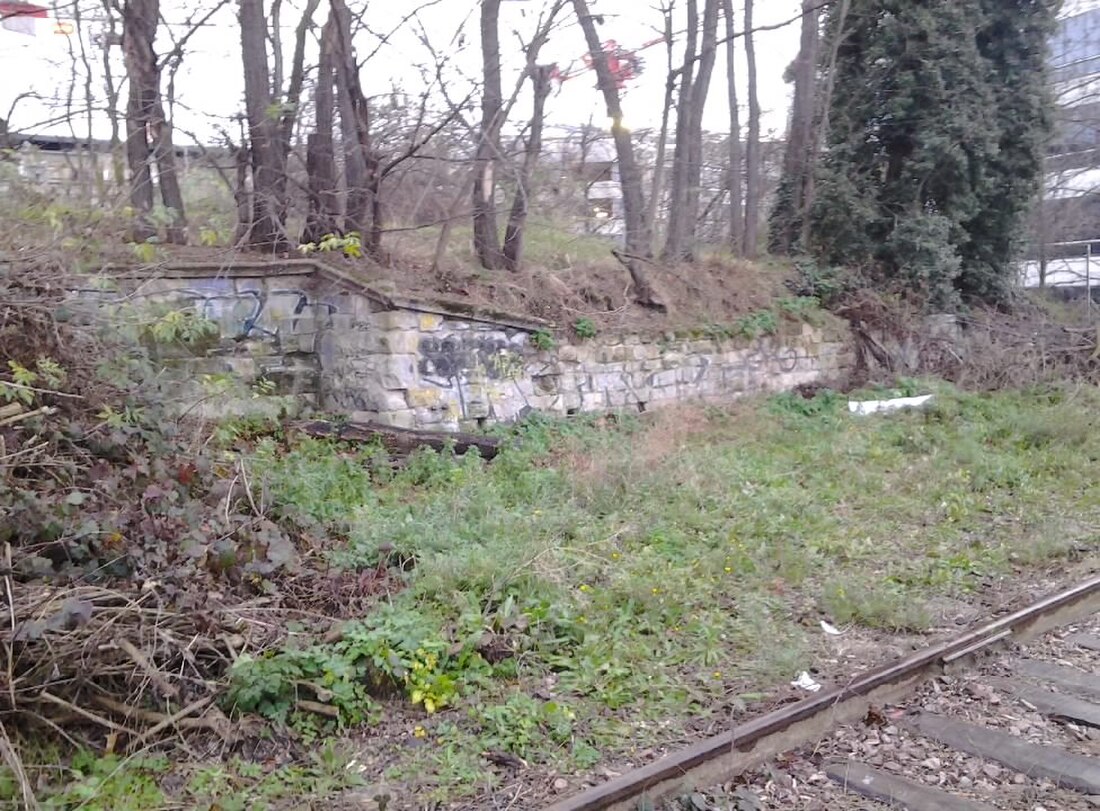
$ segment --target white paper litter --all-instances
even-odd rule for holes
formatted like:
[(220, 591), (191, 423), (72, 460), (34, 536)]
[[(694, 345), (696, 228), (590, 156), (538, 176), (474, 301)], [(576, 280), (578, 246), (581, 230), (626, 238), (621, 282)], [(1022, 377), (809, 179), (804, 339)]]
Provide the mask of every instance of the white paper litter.
[(823, 619), (820, 623), (822, 630), (829, 635), (840, 635), (845, 633)]
[(849, 401), (849, 412), (857, 415), (866, 415), (878, 413), (886, 413), (903, 409), (919, 407), (927, 403), (933, 399), (934, 395), (930, 394), (913, 397), (899, 398), (887, 400), (855, 401)]
[(803, 671), (796, 680), (791, 682), (791, 686), (811, 692), (816, 692), (820, 690), (822, 686), (813, 679), (808, 672)]

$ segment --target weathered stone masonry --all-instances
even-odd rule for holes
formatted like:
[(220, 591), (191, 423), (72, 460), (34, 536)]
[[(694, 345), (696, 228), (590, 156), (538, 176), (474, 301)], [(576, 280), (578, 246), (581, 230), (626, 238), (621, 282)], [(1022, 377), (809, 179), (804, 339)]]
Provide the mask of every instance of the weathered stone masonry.
[[(851, 362), (851, 353), (843, 338), (807, 324), (787, 325), (791, 334), (746, 341), (647, 339), (635, 335), (605, 336), (548, 350), (535, 349), (532, 336), (549, 325), (535, 320), (469, 309), (462, 304), (401, 300), (320, 264), (290, 261), (273, 273), (270, 265), (226, 269), (181, 267), (135, 283), (129, 293), (193, 308), (219, 323), (223, 340), (217, 348), (192, 364), (192, 371), (229, 371), (246, 383), (262, 378), (276, 383), (281, 404), (343, 413), (396, 426), (456, 430), (514, 420), (532, 411), (561, 414), (621, 409), (644, 410), (691, 400), (725, 402), (747, 394), (788, 389), (799, 384), (839, 377)], [(244, 397), (231, 410), (253, 410), (266, 398)]]

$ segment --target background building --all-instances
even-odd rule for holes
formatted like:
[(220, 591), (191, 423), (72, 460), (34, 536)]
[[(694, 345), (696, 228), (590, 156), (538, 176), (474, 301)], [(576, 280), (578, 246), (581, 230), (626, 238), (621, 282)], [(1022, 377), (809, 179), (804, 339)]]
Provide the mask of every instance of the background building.
[(1057, 106), (1055, 134), (1048, 149), (1043, 199), (1035, 212), (1033, 241), (1024, 270), (1023, 283), (1027, 286), (1100, 287), (1100, 1), (1078, 2), (1064, 5), (1056, 34), (1052, 37), (1050, 63), (1052, 88)]

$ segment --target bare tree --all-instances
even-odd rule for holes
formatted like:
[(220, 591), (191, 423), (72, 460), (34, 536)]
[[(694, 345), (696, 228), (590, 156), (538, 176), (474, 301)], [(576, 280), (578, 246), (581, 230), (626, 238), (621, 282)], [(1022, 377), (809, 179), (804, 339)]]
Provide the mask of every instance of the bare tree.
[(362, 89), (359, 76), (359, 67), (352, 42), (352, 15), (345, 0), (332, 0), (332, 7), (336, 20), (336, 84), (345, 162), (344, 176), (347, 193), (344, 222), (344, 230), (358, 232), (370, 244), (370, 221), (373, 197), (372, 190), (377, 184), (378, 161), (372, 147), (370, 114), (368, 101)]
[(483, 267), (490, 269), (502, 268), (506, 263), (501, 250), (497, 227), (495, 201), (495, 168), (500, 149), (500, 131), (503, 125), (499, 29), (499, 13), (501, 0), (481, 0), (481, 44), (483, 75), (482, 113), (475, 158), (475, 179), (472, 198), (473, 214), (473, 234), (475, 251)]
[(667, 261), (676, 261), (686, 258), (686, 212), (688, 192), (690, 124), (690, 110), (693, 81), (697, 52), (699, 22), (697, 0), (687, 0), (687, 17), (684, 58), (679, 73), (679, 89), (669, 203), (669, 211), (666, 241), (661, 257)]
[(307, 137), (307, 170), (309, 190), (307, 219), (301, 238), (301, 243), (317, 243), (327, 234), (338, 231), (340, 211), (334, 151), (334, 63), (337, 35), (335, 14), (331, 12), (322, 32), (314, 93), (314, 131)]
[(622, 191), (625, 223), (625, 254), (620, 256), (632, 278), (635, 297), (639, 304), (663, 311), (667, 309), (649, 282), (642, 265), (651, 252), (650, 239), (645, 216), (646, 212), (641, 172), (637, 162), (630, 132), (623, 124), (623, 116), (617, 84), (612, 74), (596, 28), (596, 20), (591, 14), (586, 0), (573, 0), (574, 10), (583, 31), (611, 123), (611, 131), (615, 143)]
[(665, 160), (670, 113), (673, 103), (673, 95), (675, 91), (680, 70), (673, 65), (673, 13), (675, 6), (675, 0), (669, 0), (668, 4), (660, 7), (665, 21), (663, 30), (666, 49), (667, 72), (661, 122), (656, 149), (656, 153), (651, 192), (646, 220), (651, 231), (651, 235), (655, 235), (657, 230), (657, 211), (662, 196), (665, 170)]
[(546, 99), (550, 94), (552, 65), (535, 66), (530, 73), (534, 92), (533, 111), (525, 147), (524, 159), (516, 180), (516, 190), (505, 234), (503, 256), (506, 268), (515, 271), (519, 269), (522, 256), (525, 227), (530, 204), (531, 179), (541, 151)]
[(117, 29), (118, 23), (115, 0), (102, 0), (102, 8), (107, 29), (102, 33), (101, 52), (106, 111), (110, 125), (110, 142), (112, 161), (112, 179), (116, 188), (121, 189), (125, 182), (125, 168), (122, 145), (119, 106), (120, 87), (115, 78), (111, 54), (112, 48), (122, 41)]
[(812, 163), (806, 172), (804, 198), (802, 203), (804, 215), (801, 222), (801, 244), (806, 245), (809, 241), (811, 219), (810, 215), (815, 197), (816, 162), (824, 147), (829, 129), (829, 116), (836, 79), (836, 67), (840, 46), (846, 34), (846, 24), (852, 0), (840, 0), (840, 6), (835, 27), (830, 44), (828, 60), (824, 68), (826, 78), (824, 88), (820, 88), (817, 97), (811, 141), (809, 152)]
[(741, 255), (744, 247), (744, 221), (742, 185), (743, 166), (740, 121), (736, 80), (735, 24), (732, 0), (723, 0), (723, 15), (725, 19), (725, 34), (728, 106), (730, 119), (728, 145), (728, 184), (730, 200), (729, 245), (734, 255)]
[(157, 165), (159, 186), (163, 204), (173, 215), (167, 230), (168, 242), (181, 243), (186, 241), (184, 207), (175, 164), (175, 150), (172, 142), (171, 125), (166, 119), (160, 90), (161, 68), (153, 49), (159, 16), (159, 0), (127, 0), (122, 8), (123, 28), (122, 44), (129, 83), (126, 121), (127, 139), (126, 151), (130, 174), (130, 201), (136, 215), (131, 235), (135, 241), (143, 242), (155, 236), (157, 228), (152, 218), (155, 191), (150, 164), (150, 154)]
[[(719, 0), (705, 0), (701, 44), (698, 60), (698, 73), (691, 80), (688, 97), (682, 105), (680, 116), (685, 119), (681, 141), (678, 136), (676, 151), (684, 170), (678, 180), (681, 187), (676, 191), (670, 212), (669, 231), (664, 254), (665, 258), (674, 261), (693, 261), (695, 237), (700, 205), (700, 184), (703, 156), (702, 119), (716, 56)], [(693, 9), (689, 14), (689, 25), (698, 23)]]
[(808, 193), (814, 166), (815, 141), (814, 132), (820, 35), (820, 0), (803, 0), (800, 45), (799, 53), (793, 66), (794, 91), (784, 158), (781, 189), (771, 221), (769, 249), (774, 253), (788, 254), (796, 247), (802, 232), (802, 226), (808, 215)]
[(273, 98), (267, 54), (267, 23), (262, 0), (239, 0), (238, 19), (240, 27), (252, 182), (248, 221), (240, 224), (237, 241), (261, 250), (282, 253), (290, 248), (283, 219), (285, 204), (280, 192), (283, 172), (280, 159), (280, 139), (277, 116), (273, 114)]
[(757, 72), (753, 23), (754, 0), (745, 0), (745, 48), (747, 63), (748, 94), (749, 112), (746, 154), (745, 232), (744, 243), (744, 253), (749, 259), (756, 258), (758, 252), (761, 194), (760, 123), (760, 109), (758, 95)]

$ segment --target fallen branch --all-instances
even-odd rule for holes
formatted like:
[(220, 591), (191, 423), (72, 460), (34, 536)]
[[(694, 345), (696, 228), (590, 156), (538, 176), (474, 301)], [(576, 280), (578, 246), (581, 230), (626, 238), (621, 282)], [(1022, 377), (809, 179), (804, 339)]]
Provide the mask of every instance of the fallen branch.
[(299, 709), (333, 718), (339, 718), (339, 710), (335, 707), (318, 702), (308, 700), (300, 699), (295, 703)]
[(203, 709), (213, 702), (215, 696), (208, 696), (191, 703), (176, 713), (165, 717), (152, 727), (141, 734), (128, 745), (128, 750), (132, 751), (140, 748), (146, 741), (169, 727), (181, 727), (184, 721), (189, 720), (192, 715)]
[(56, 412), (55, 408), (44, 406), (28, 412), (18, 413), (0, 420), (0, 427), (4, 427), (37, 416), (48, 416)]
[(165, 675), (155, 668), (136, 646), (127, 639), (119, 638), (116, 643), (149, 677), (153, 683), (165, 698), (173, 699), (178, 698), (179, 694), (178, 688), (170, 683)]
[(57, 705), (86, 719), (94, 722), (109, 729), (124, 733), (130, 736), (135, 734), (132, 730), (111, 720), (71, 703), (44, 690), (38, 695), (41, 699)]
[[(154, 729), (162, 730), (170, 726), (191, 730), (198, 729), (206, 729), (224, 735), (222, 719), (192, 718), (188, 716), (210, 703), (214, 697), (207, 697), (201, 700), (204, 704), (193, 710), (194, 704), (175, 714), (169, 715), (139, 707), (131, 706), (104, 695), (97, 695), (92, 699), (101, 707), (123, 716), (156, 725), (144, 734), (147, 738)], [(143, 737), (132, 732), (135, 738)]]
[(464, 454), (475, 447), (483, 458), (492, 460), (500, 451), (500, 439), (463, 433), (403, 429), (371, 423), (352, 422), (341, 424), (324, 421), (313, 421), (297, 425), (298, 429), (310, 436), (343, 440), (368, 442), (379, 441), (388, 451), (399, 454), (407, 454), (426, 446), (441, 451), (453, 444), (455, 454)]
[(21, 759), (11, 741), (4, 724), (0, 721), (0, 753), (2, 760), (6, 765), (19, 785), (23, 800), (23, 806), (30, 811), (35, 811), (39, 807), (32, 787), (25, 770)]

